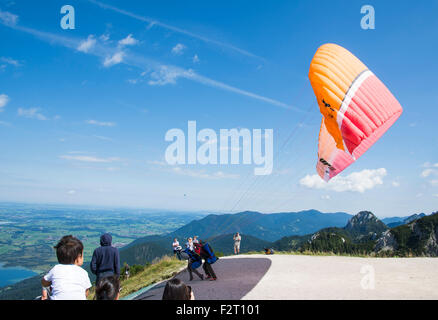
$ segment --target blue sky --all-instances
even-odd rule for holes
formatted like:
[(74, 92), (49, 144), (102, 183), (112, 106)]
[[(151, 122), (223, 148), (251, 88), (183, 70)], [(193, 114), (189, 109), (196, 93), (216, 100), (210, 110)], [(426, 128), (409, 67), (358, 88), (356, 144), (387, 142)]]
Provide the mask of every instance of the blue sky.
[[(226, 212), (253, 210), (264, 212), (295, 211), (312, 208), (327, 212), (371, 210), (380, 217), (437, 211), (438, 205), (438, 137), (434, 131), (438, 112), (438, 94), (436, 89), (438, 21), (436, 17), (438, 6), (436, 1), (409, 2), (383, 1), (162, 1), (43, 1), (0, 0), (0, 148), (0, 201), (7, 201), (139, 207), (181, 210), (206, 210)], [(336, 43), (348, 49), (366, 64), (387, 86), (403, 106), (403, 114), (393, 127), (361, 158), (343, 172), (339, 182), (328, 185), (305, 182), (314, 179), (318, 136), (321, 118), (307, 75), (311, 59), (319, 46), (327, 42)], [(269, 128), (274, 129), (274, 172), (268, 176), (253, 176), (254, 165), (188, 165), (173, 167), (164, 162), (164, 153), (169, 144), (163, 139), (168, 129), (179, 128), (187, 132), (188, 120), (196, 120), (198, 129)], [(376, 17), (375, 30), (362, 30), (360, 8), (366, 4), (374, 5)], [(75, 7), (75, 30), (65, 30), (60, 27), (61, 7), (66, 4)]]

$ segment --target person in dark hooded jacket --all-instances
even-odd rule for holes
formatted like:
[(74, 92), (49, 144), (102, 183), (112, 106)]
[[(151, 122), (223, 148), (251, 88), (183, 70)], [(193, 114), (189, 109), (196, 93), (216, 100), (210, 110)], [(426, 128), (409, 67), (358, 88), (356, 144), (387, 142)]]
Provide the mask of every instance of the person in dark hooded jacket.
[(112, 237), (109, 233), (104, 233), (100, 238), (100, 247), (96, 248), (93, 253), (92, 260), (90, 266), (92, 273), (96, 275), (96, 283), (101, 278), (113, 275), (120, 276), (120, 268), (119, 253), (117, 248), (111, 246), (112, 241)]

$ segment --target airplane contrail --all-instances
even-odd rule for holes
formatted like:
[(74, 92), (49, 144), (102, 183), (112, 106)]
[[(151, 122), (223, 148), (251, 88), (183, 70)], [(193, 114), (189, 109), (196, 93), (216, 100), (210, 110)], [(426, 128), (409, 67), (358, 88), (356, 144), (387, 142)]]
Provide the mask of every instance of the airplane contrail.
[[(82, 51), (86, 54), (90, 54), (107, 60), (109, 56), (120, 54), (120, 61), (116, 63), (123, 63), (143, 70), (151, 69), (158, 73), (164, 71), (172, 73), (173, 79), (177, 79), (178, 77), (188, 79), (207, 86), (217, 88), (255, 99), (282, 108), (299, 112), (306, 112), (298, 108), (287, 104), (280, 101), (259, 95), (227, 84), (196, 73), (190, 69), (189, 70), (171, 65), (166, 65), (142, 55), (123, 52), (116, 48), (109, 48), (96, 42), (94, 48), (86, 52)], [(82, 42), (87, 40), (62, 36), (18, 25), (16, 22), (12, 23), (1, 18), (1, 14), (6, 12), (0, 10), (0, 23), (15, 30), (30, 34), (47, 42), (52, 43), (57, 43), (63, 46), (77, 51)]]
[(102, 8), (114, 11), (123, 15), (128, 16), (137, 20), (149, 23), (151, 26), (155, 25), (193, 38), (225, 48), (229, 49), (243, 55), (263, 61), (267, 61), (265, 59), (243, 49), (237, 47), (230, 44), (219, 41), (212, 39), (206, 37), (168, 24), (163, 23), (155, 19), (138, 15), (136, 14), (96, 0), (85, 0), (99, 6)]

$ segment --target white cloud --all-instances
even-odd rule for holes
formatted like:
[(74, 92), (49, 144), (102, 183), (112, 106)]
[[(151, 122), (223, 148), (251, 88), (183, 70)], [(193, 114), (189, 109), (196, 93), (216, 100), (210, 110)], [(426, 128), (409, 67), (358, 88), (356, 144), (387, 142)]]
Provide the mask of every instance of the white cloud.
[(397, 187), (401, 186), (400, 185), (400, 183), (396, 181), (393, 181), (392, 184), (392, 186)]
[(200, 61), (200, 60), (197, 54), (195, 54), (193, 58), (193, 63), (199, 63)]
[(66, 193), (69, 195), (73, 195), (76, 194), (76, 190), (70, 190)]
[(103, 64), (105, 67), (109, 67), (120, 63), (123, 62), (124, 57), (125, 53), (120, 51), (111, 56), (106, 57), (103, 63)]
[(112, 122), (103, 122), (95, 120), (87, 120), (86, 123), (91, 125), (102, 126), (112, 127), (116, 125), (116, 123)]
[(273, 172), (274, 175), (282, 176), (285, 175), (289, 175), (293, 173), (293, 170), (290, 168), (286, 168), (282, 169), (274, 169)]
[(18, 111), (18, 115), (21, 116), (28, 118), (31, 118), (41, 120), (47, 120), (47, 117), (40, 113), (39, 112), (40, 108), (31, 108), (27, 109), (19, 108)]
[(221, 171), (215, 172), (211, 174), (207, 173), (203, 170), (195, 171), (196, 170), (183, 169), (179, 167), (175, 167), (171, 170), (175, 173), (181, 175), (188, 176), (196, 178), (209, 179), (235, 179), (239, 177), (239, 175), (231, 174), (225, 174), (225, 173)]
[(177, 68), (173, 68), (168, 66), (161, 66), (159, 70), (151, 73), (151, 80), (147, 81), (149, 85), (158, 85), (175, 84), (177, 79), (180, 77), (188, 77), (194, 72), (191, 70), (185, 70)]
[(426, 178), (433, 175), (434, 176), (438, 176), (438, 170), (433, 169), (429, 168), (430, 169), (426, 169), (422, 171), (420, 176), (424, 178)]
[(328, 195), (323, 195), (322, 194), (321, 199), (325, 200), (329, 200), (332, 198)]
[(422, 165), (422, 167), (429, 168), (438, 168), (438, 163), (434, 163), (426, 162)]
[[(423, 164), (422, 167), (426, 168), (421, 172), (420, 177), (421, 177), (425, 179), (427, 178), (438, 177), (438, 163), (433, 163), (427, 162)], [(429, 181), (429, 182), (431, 186), (438, 186), (438, 181), (437, 179), (433, 179)]]
[(336, 176), (328, 182), (326, 182), (317, 175), (307, 175), (300, 180), (299, 184), (308, 188), (329, 190), (339, 192), (349, 191), (362, 193), (375, 187), (375, 186), (383, 184), (383, 177), (387, 175), (387, 171), (384, 167), (379, 169), (366, 169), (359, 172), (354, 172), (346, 176)]
[(179, 55), (183, 54), (183, 52), (186, 48), (186, 46), (180, 43), (179, 43), (173, 47), (171, 51), (173, 53), (171, 54)]
[(164, 166), (168, 166), (168, 163), (163, 161), (153, 160), (154, 161), (149, 161), (146, 163), (153, 165)]
[(18, 20), (19, 17), (16, 15), (9, 12), (0, 10), (0, 19), (3, 24), (10, 26), (14, 26), (17, 24)]
[(114, 157), (106, 158), (102, 158), (91, 156), (80, 155), (76, 156), (68, 155), (61, 155), (60, 157), (61, 159), (77, 161), (83, 162), (100, 163), (109, 163), (117, 161), (120, 161), (120, 158)]
[(214, 173), (211, 175), (215, 178), (224, 179), (234, 179), (239, 178), (239, 175), (235, 174), (227, 174), (221, 171), (219, 171)]
[(110, 37), (108, 34), (103, 34), (98, 38), (102, 41), (105, 42), (109, 41)]
[(82, 41), (77, 48), (77, 50), (82, 52), (86, 53), (95, 46), (96, 42), (96, 40), (94, 37), (94, 35), (89, 35), (87, 39), (87, 40)]
[(1, 61), (10, 65), (12, 65), (16, 67), (22, 66), (21, 65), (21, 63), (17, 60), (11, 59), (13, 58), (4, 57), (0, 57), (0, 61)]
[(156, 22), (155, 21), (151, 21), (151, 23), (150, 21), (146, 29), (146, 30), (150, 30), (155, 24), (156, 26)]
[(109, 141), (113, 142), (114, 140), (108, 137), (104, 136), (96, 135), (94, 135), (92, 136), (100, 140)]
[(0, 112), (1, 112), (5, 109), (2, 109), (6, 106), (10, 99), (9, 99), (8, 95), (4, 94), (0, 94)]
[(125, 38), (123, 39), (118, 42), (119, 46), (128, 46), (137, 44), (139, 41), (132, 37), (132, 34), (130, 34)]

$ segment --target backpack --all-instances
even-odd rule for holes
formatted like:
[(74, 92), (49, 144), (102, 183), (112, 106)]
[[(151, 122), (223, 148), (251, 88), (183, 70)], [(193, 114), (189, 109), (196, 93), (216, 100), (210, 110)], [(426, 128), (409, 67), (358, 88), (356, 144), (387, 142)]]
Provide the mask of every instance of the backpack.
[(185, 250), (181, 252), (187, 254), (187, 255), (192, 261), (191, 265), (192, 269), (195, 269), (202, 265), (202, 260), (200, 256), (193, 251), (192, 251), (187, 248)]
[(202, 245), (198, 243), (194, 243), (194, 250), (198, 255), (202, 255), (201, 254)]
[(204, 243), (203, 247), (202, 248), (208, 255), (209, 256), (206, 260), (207, 263), (211, 264), (215, 263), (218, 259), (215, 255), (212, 248), (211, 247), (208, 243)]

